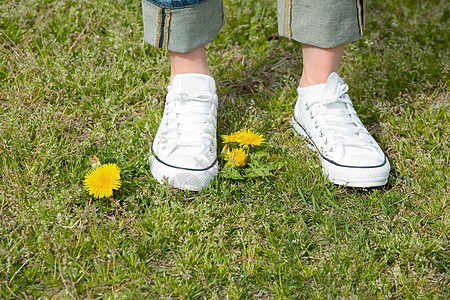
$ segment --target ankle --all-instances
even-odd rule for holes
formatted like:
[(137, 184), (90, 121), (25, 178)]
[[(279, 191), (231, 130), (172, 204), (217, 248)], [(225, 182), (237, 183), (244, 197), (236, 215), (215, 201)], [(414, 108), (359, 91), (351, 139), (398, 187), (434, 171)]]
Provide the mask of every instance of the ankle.
[(323, 72), (315, 74), (308, 74), (305, 72), (303, 72), (299, 82), (299, 88), (303, 88), (326, 83), (329, 76), (332, 72)]
[(303, 61), (302, 77), (300, 81), (300, 87), (304, 87), (318, 84), (325, 83), (332, 72), (339, 73), (340, 62), (344, 51), (345, 45), (341, 45), (333, 48), (321, 48), (310, 45), (304, 44), (302, 45)]
[(207, 62), (205, 49), (204, 45), (200, 47), (185, 53), (181, 53), (169, 51), (169, 55), (171, 66), (171, 70), (170, 85), (172, 82), (173, 77), (179, 74), (191, 73), (202, 74), (207, 75), (212, 77), (212, 75)]

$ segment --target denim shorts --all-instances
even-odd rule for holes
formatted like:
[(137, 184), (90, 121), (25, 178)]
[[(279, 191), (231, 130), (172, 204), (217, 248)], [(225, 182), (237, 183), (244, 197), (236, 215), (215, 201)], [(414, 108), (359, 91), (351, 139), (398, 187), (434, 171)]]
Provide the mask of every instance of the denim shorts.
[[(365, 0), (277, 0), (278, 8), (278, 26), (279, 34), (302, 43), (324, 48), (331, 48), (361, 38), (365, 20)], [(163, 48), (175, 52), (187, 52), (206, 44), (212, 42), (224, 24), (223, 0), (142, 0), (144, 27), (144, 35), (145, 41), (159, 48)]]

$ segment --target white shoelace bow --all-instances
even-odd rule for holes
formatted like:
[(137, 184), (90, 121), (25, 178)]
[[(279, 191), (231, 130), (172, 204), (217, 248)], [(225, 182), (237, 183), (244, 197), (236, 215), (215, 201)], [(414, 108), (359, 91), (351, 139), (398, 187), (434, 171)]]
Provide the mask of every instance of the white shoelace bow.
[(309, 116), (314, 122), (315, 128), (319, 130), (319, 136), (324, 139), (324, 143), (332, 153), (337, 146), (351, 146), (367, 148), (372, 148), (372, 142), (369, 134), (357, 115), (353, 107), (352, 102), (346, 93), (349, 85), (340, 83), (334, 92), (330, 94), (325, 98), (311, 98), (306, 103), (306, 108), (309, 112)]
[(168, 103), (165, 109), (165, 131), (163, 132), (165, 148), (170, 147), (172, 152), (182, 147), (189, 147), (189, 151), (194, 151), (198, 155), (202, 155), (206, 149), (211, 151), (215, 141), (216, 106), (215, 95), (211, 94), (189, 94), (181, 92), (175, 94), (174, 99)]

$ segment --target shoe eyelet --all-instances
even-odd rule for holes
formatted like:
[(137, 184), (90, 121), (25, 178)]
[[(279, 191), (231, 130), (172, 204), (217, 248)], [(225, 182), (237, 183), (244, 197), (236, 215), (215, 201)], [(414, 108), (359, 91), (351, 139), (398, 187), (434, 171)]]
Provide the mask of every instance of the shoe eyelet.
[(309, 110), (310, 108), (305, 102), (305, 106), (306, 110)]
[(319, 136), (319, 137), (323, 137), (324, 135), (322, 131), (320, 131)]
[(334, 148), (329, 148), (330, 153), (331, 152), (334, 152)]
[(310, 112), (309, 116), (310, 114), (310, 119), (313, 119), (315, 117), (311, 114), (313, 113), (311, 112)]
[(328, 142), (329, 141), (325, 140), (324, 145), (328, 145)]
[(314, 124), (315, 129), (316, 128), (317, 129), (319, 127), (316, 121)]

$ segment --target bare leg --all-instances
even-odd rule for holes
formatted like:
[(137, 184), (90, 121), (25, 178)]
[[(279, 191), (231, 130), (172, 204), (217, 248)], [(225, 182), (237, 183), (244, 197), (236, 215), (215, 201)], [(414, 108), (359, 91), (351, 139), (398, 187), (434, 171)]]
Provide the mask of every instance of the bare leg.
[(343, 55), (345, 45), (342, 45), (332, 48), (325, 49), (305, 44), (302, 45), (303, 61), (303, 67), (302, 76), (299, 83), (300, 87), (304, 87), (324, 83), (327, 81), (329, 75), (333, 72), (339, 73), (340, 62)]
[(171, 70), (170, 85), (171, 85), (173, 77), (178, 74), (187, 73), (197, 73), (212, 76), (206, 59), (205, 46), (200, 47), (186, 53), (182, 53), (169, 51), (170, 60), (171, 66)]

